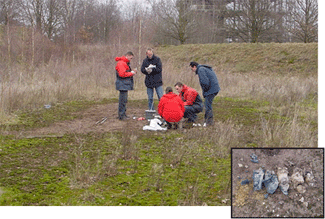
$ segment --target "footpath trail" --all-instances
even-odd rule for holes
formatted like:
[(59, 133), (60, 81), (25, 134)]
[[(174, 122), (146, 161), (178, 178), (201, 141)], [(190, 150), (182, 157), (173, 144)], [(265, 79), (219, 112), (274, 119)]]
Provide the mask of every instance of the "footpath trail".
[[(117, 116), (118, 103), (111, 103), (109, 104), (101, 105), (97, 105), (93, 106), (86, 110), (81, 112), (76, 112), (78, 119), (62, 121), (54, 123), (49, 126), (45, 127), (37, 128), (30, 130), (8, 131), (3, 134), (7, 135), (11, 134), (15, 135), (20, 138), (47, 137), (55, 136), (54, 137), (62, 136), (65, 134), (77, 133), (78, 134), (86, 134), (91, 132), (96, 133), (101, 133), (115, 131), (123, 131), (127, 129), (142, 130), (142, 127), (147, 124), (147, 120), (140, 121), (134, 120), (133, 117), (144, 117), (145, 111), (144, 109), (136, 108), (131, 106), (127, 108), (127, 115), (131, 118), (124, 121), (117, 120)], [(103, 118), (107, 118), (104, 122)]]

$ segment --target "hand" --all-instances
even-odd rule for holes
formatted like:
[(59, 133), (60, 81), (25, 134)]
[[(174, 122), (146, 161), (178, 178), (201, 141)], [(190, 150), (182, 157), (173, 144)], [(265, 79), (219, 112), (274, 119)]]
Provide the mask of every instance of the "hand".
[(137, 72), (136, 68), (135, 70), (132, 70), (131, 73), (133, 73), (134, 76)]

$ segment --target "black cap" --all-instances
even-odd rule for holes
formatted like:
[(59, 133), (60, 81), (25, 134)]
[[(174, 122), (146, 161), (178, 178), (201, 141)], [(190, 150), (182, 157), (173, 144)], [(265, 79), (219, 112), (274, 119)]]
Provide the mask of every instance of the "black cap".
[(190, 61), (190, 66), (192, 67), (196, 66), (196, 68), (199, 64), (196, 62), (192, 61), (191, 63)]

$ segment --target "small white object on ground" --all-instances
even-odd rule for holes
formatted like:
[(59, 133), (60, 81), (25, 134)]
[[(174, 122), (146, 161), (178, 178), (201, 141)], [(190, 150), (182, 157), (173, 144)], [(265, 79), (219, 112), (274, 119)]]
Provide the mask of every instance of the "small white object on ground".
[(143, 127), (143, 130), (159, 131), (162, 130), (162, 131), (167, 130), (167, 126), (166, 128), (160, 127), (162, 126), (158, 125), (163, 123), (158, 119), (154, 118), (156, 119), (151, 119), (150, 122), (150, 124)]

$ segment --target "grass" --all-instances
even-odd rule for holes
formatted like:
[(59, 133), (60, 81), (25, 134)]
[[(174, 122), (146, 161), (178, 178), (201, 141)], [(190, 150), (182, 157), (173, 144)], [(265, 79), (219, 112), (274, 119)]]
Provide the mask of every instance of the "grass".
[[(230, 147), (260, 146), (262, 137), (266, 133), (260, 132), (251, 135), (257, 129), (263, 129), (262, 122), (260, 115), (264, 115), (270, 125), (275, 125), (279, 118), (284, 121), (293, 119), (282, 115), (269, 113), (264, 110), (270, 103), (218, 97), (213, 105), (216, 117), (216, 126), (211, 129), (189, 129), (184, 132), (175, 131), (158, 133), (146, 132), (138, 130), (128, 130), (124, 132), (76, 134), (67, 134), (61, 137), (27, 138), (19, 139), (14, 136), (0, 136), (0, 189), (5, 192), (0, 196), (0, 205), (108, 205), (139, 206), (143, 205), (158, 206), (191, 205), (228, 205), (221, 201), (230, 198)], [(82, 111), (96, 104), (115, 102), (114, 99), (101, 102), (93, 102), (75, 101), (58, 105), (48, 112), (43, 109), (28, 114), (22, 113), (19, 118), (19, 127), (27, 129), (41, 127), (45, 124), (34, 118), (47, 113), (52, 116), (43, 116), (47, 125), (51, 124), (57, 121), (64, 121), (77, 111)], [(147, 101), (130, 101), (129, 105), (134, 105), (145, 108)], [(306, 125), (305, 121), (299, 120), (300, 125)]]
[[(224, 195), (230, 191), (230, 158), (219, 159), (208, 151), (209, 145), (202, 147), (194, 142), (189, 144), (194, 148), (188, 148), (188, 143), (177, 141), (180, 135), (173, 133), (169, 134), (147, 135), (139, 136), (138, 140), (134, 141), (134, 134), (130, 133), (123, 138), (121, 134), (108, 133), (103, 135), (92, 134), (75, 136), (67, 135), (61, 138), (27, 139), (16, 139), (12, 137), (2, 137), (1, 156), (1, 174), (0, 184), (4, 193), (0, 198), (0, 205), (162, 205), (166, 206), (175, 205), (201, 205), (205, 203), (212, 205), (220, 205), (222, 201), (215, 198), (217, 191)], [(173, 142), (179, 142), (177, 148)]]
[[(117, 103), (117, 93), (114, 86), (114, 62), (105, 60), (103, 55), (97, 59), (93, 49), (86, 47), (79, 51), (93, 55), (73, 64), (49, 63), (25, 74), (20, 66), (12, 66), (12, 80), (2, 81), (0, 123), (0, 133), (9, 132), (13, 135), (0, 135), (0, 205), (137, 205), (158, 205), (163, 206), (186, 205), (230, 205), (222, 201), (230, 198), (230, 148), (235, 147), (317, 147), (318, 130), (317, 99), (317, 44), (274, 44), (225, 44), (168, 46), (160, 47), (155, 51), (162, 58), (164, 69), (164, 86), (173, 86), (178, 80), (201, 91), (197, 77), (189, 70), (188, 63), (192, 61), (212, 65), (217, 74), (221, 89), (213, 105), (215, 125), (209, 129), (198, 128), (158, 133), (146, 132), (139, 130), (123, 130), (116, 132), (78, 134), (80, 133), (29, 138), (22, 138), (14, 134), (26, 130), (31, 130), (52, 125), (57, 122), (78, 119), (85, 110), (100, 104)], [(139, 74), (135, 79), (135, 90), (130, 92), (128, 106), (147, 109), (147, 102), (143, 75)], [(52, 108), (44, 109), (44, 105), (51, 103)], [(200, 113), (198, 119), (202, 121), (205, 114)], [(113, 59), (114, 53), (108, 56)], [(99, 50), (98, 54), (106, 54)]]

